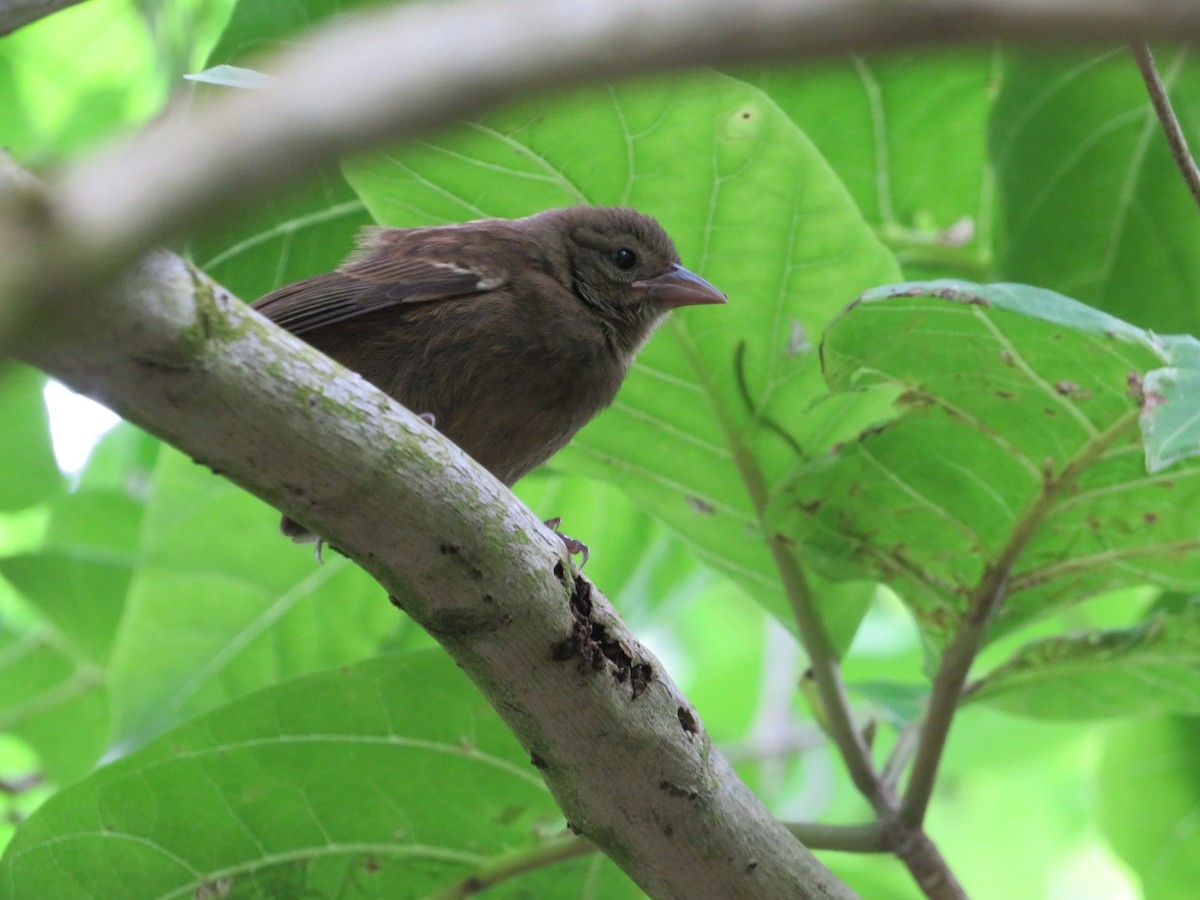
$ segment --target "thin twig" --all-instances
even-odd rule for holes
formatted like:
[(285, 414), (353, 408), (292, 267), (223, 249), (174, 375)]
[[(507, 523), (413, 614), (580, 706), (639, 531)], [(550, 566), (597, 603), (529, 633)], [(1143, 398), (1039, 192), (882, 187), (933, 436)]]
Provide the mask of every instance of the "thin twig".
[(787, 829), (810, 849), (838, 851), (856, 853), (879, 853), (890, 852), (883, 826), (878, 822), (872, 822), (855, 825), (827, 825), (818, 823), (798, 822), (785, 822)]
[(855, 786), (881, 818), (887, 818), (895, 809), (895, 797), (883, 785), (861, 733), (854, 723), (839, 663), (815, 606), (815, 601), (803, 571), (788, 548), (778, 539), (767, 539), (795, 618), (802, 643), (808, 656), (826, 719), (827, 731), (840, 753)]
[(591, 841), (581, 837), (571, 836), (547, 842), (532, 848), (524, 848), (500, 856), (480, 866), (475, 872), (451, 886), (430, 896), (426, 900), (459, 900), (470, 897), (506, 881), (535, 870), (599, 851)]
[(1010, 574), (1024, 550), (1054, 505), (1074, 484), (1079, 475), (1137, 423), (1138, 410), (1134, 409), (1092, 440), (1054, 476), (1048, 477), (1037, 498), (1014, 525), (1008, 541), (994, 561), (988, 564), (968, 603), (968, 608), (943, 655), (935, 678), (910, 777), (901, 805), (900, 821), (909, 826), (920, 826), (924, 820), (951, 725), (971, 666), (983, 643), (989, 622), (1006, 595)]
[(1175, 162), (1196, 203), (1200, 206), (1200, 172), (1190, 152), (1187, 141), (1171, 103), (1167, 89), (1160, 77), (1148, 43), (1144, 41), (1135, 41), (1130, 46)]

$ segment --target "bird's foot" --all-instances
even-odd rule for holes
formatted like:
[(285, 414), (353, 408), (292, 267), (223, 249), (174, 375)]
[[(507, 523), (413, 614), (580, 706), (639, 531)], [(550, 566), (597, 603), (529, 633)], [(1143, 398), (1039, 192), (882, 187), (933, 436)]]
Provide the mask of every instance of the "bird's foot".
[(318, 564), (323, 564), (322, 550), (324, 543), (324, 538), (313, 534), (303, 526), (284, 515), (280, 522), (280, 530), (282, 534), (290, 538), (296, 544), (309, 543), (315, 543), (315, 557)]
[(561, 517), (554, 517), (545, 521), (545, 525), (551, 529), (554, 534), (561, 539), (569, 554), (582, 556), (577, 570), (582, 571), (590, 556), (590, 550), (586, 544), (561, 532), (558, 528), (561, 524)]

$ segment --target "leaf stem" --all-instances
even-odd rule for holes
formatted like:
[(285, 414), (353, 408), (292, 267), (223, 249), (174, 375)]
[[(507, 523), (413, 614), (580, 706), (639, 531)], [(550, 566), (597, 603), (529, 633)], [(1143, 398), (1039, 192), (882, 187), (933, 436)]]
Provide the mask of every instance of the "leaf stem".
[(1200, 172), (1189, 149), (1187, 141), (1171, 103), (1167, 89), (1160, 77), (1148, 43), (1144, 40), (1132, 42), (1130, 46), (1155, 111), (1177, 167), (1196, 202), (1200, 206)]
[(900, 820), (910, 827), (920, 826), (924, 820), (951, 725), (971, 666), (982, 645), (990, 619), (1005, 597), (1012, 569), (1053, 506), (1075, 483), (1077, 477), (1137, 423), (1138, 409), (1132, 409), (1106, 430), (1090, 439), (1056, 476), (1048, 476), (1039, 495), (1015, 524), (1007, 542), (995, 560), (988, 563), (968, 602), (968, 608), (950, 642), (944, 650), (935, 678), (910, 777), (900, 809)]
[(980, 283), (994, 280), (994, 271), (990, 253), (982, 250), (972, 250), (946, 233), (933, 233), (895, 223), (885, 223), (874, 228), (877, 237), (893, 252), (904, 267), (925, 266), (951, 270), (968, 279)]
[[(841, 756), (855, 786), (874, 809), (884, 847), (899, 856), (929, 900), (966, 900), (966, 895), (943, 857), (919, 824), (912, 827), (900, 818), (900, 801), (893, 789), (877, 773), (868, 745), (854, 723), (838, 659), (816, 607), (815, 599), (787, 538), (768, 534), (766, 514), (770, 494), (755, 455), (727, 411), (714, 403), (714, 410), (729, 442), (735, 466), (751, 500), (760, 529), (780, 576), (824, 709), (826, 731)], [(685, 330), (680, 329), (681, 344), (712, 397), (713, 389), (711, 371), (703, 365)], [(865, 832), (854, 835), (813, 831), (809, 834), (832, 840), (869, 840)], [(734, 363), (743, 394), (747, 394), (741, 372), (745, 351), (739, 348)]]
[[(854, 723), (838, 660), (816, 609), (814, 599), (803, 571), (790, 551), (779, 538), (768, 538), (768, 543), (796, 622), (801, 642), (805, 648), (824, 711), (829, 735), (837, 747), (856, 787), (880, 817), (885, 817), (893, 811), (895, 800), (885, 788), (874, 767), (869, 748)], [(741, 451), (735, 449), (735, 460)]]
[(598, 848), (585, 838), (573, 836), (555, 839), (536, 846), (498, 855), (478, 868), (470, 875), (458, 882), (442, 890), (427, 896), (426, 900), (458, 900), (475, 895), (504, 881), (537, 869), (596, 852)]

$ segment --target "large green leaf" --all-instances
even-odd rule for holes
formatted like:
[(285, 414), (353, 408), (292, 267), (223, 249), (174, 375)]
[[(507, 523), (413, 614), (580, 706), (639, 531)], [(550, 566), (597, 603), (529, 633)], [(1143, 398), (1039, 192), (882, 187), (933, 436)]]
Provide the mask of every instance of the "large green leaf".
[(0, 145), (10, 147), (25, 160), (77, 151), (112, 135), (115, 130), (136, 124), (154, 113), (165, 99), (168, 86), (156, 68), (155, 49), (136, 4), (125, 0), (93, 0), (28, 25), (0, 40), (0, 69), (8, 68), (13, 75), (16, 115), (0, 115)]
[(105, 749), (109, 722), (107, 698), (104, 691), (103, 672), (83, 659), (77, 651), (50, 627), (29, 621), (14, 621), (9, 614), (0, 635), (0, 732), (16, 735), (36, 752), (40, 761), (39, 772), (53, 782), (62, 783), (80, 776), (93, 765)]
[(503, 853), (538, 848), (538, 830), (558, 837), (565, 829), (558, 810), (528, 757), (462, 673), (439, 650), (380, 658), (288, 682), (233, 703), (182, 727), (58, 794), (22, 825), (0, 863), (0, 898), (49, 898), (228, 896), (353, 896), (390, 898), (423, 896), (461, 880)]
[[(1056, 52), (1012, 51), (1007, 54), (1003, 88), (995, 104), (991, 144), (1002, 213), (998, 228), (998, 266), (1001, 277), (1055, 289), (1143, 326), (1167, 332), (1200, 332), (1200, 216), (1173, 162), (1134, 61), (1126, 47), (1106, 51)], [(1193, 146), (1200, 142), (1194, 111), (1200, 89), (1200, 69), (1186, 47), (1160, 51), (1158, 64)]]
[(835, 390), (853, 390), (884, 382), (903, 389), (900, 415), (797, 473), (778, 510), (781, 529), (803, 544), (814, 564), (831, 577), (875, 577), (894, 584), (931, 634), (941, 638), (951, 632), (988, 575), (1004, 574), (1005, 598), (993, 621), (995, 634), (1104, 589), (1149, 582), (1190, 590), (1200, 589), (1200, 537), (1193, 519), (1200, 469), (1193, 461), (1148, 475), (1138, 419), (1152, 432), (1155, 419), (1171, 404), (1143, 393), (1146, 374), (1195, 355), (1191, 339), (1162, 341), (1119, 320), (1048, 291), (1012, 285), (985, 287), (937, 282), (883, 289), (867, 294), (831, 326), (822, 345), (827, 378)]
[(791, 621), (758, 521), (755, 494), (768, 495), (797, 462), (797, 456), (853, 432), (851, 410), (860, 399), (826, 401), (812, 344), (834, 314), (862, 289), (895, 276), (896, 268), (819, 152), (767, 96), (745, 83), (713, 73), (590, 89), (504, 109), (440, 135), (366, 156), (347, 165), (347, 175), (379, 222), (398, 227), (492, 216), (520, 216), (553, 206), (583, 203), (632, 205), (657, 217), (675, 238), (685, 264), (720, 286), (730, 297), (729, 307), (684, 310), (650, 340), (612, 409), (596, 419), (553, 463), (558, 469), (612, 480), (642, 506), (668, 522), (699, 554), (735, 579), (782, 618)]
[(142, 529), (140, 559), (113, 655), (111, 681), (117, 737), (144, 739), (181, 719), (276, 681), (373, 654), (394, 631), (398, 616), (375, 581), (333, 551), (323, 566), (315, 561), (311, 547), (293, 545), (278, 533), (276, 511), (172, 450), (160, 453), (155, 488)]
[(46, 499), (61, 488), (62, 477), (57, 466), (50, 439), (48, 416), (42, 393), (46, 378), (32, 369), (9, 362), (0, 367), (0, 458), (5, 462), (0, 468), (0, 511), (18, 510)]
[(987, 47), (939, 51), (923, 48), (913, 51), (892, 52), (811, 62), (801, 66), (778, 66), (745, 73), (745, 77), (768, 93), (814, 142), (846, 186), (866, 218), (895, 251), (909, 279), (956, 275), (977, 279), (988, 277), (993, 211), (993, 187), (986, 154), (987, 124), (992, 95), (999, 83), (999, 56)]
[(19, 591), (28, 606), (8, 616), (0, 640), (0, 730), (18, 735), (40, 754), (46, 776), (60, 782), (77, 777), (93, 765), (105, 749), (108, 736), (108, 706), (105, 671), (135, 562), (134, 551), (141, 506), (126, 495), (100, 490), (87, 490), (59, 497), (53, 506), (45, 545), (37, 551), (0, 559), (0, 574)]
[(1200, 604), (1191, 604), (1177, 615), (1162, 610), (1134, 628), (1086, 632), (1039, 640), (1020, 649), (1011, 659), (988, 674), (969, 695), (972, 702), (983, 702), (1005, 710), (1038, 718), (1075, 720), (1123, 716), (1200, 715)]
[(1098, 775), (1099, 822), (1105, 834), (1118, 853), (1140, 878), (1143, 894), (1148, 900), (1189, 900), (1194, 897), (1200, 877), (1200, 828), (1197, 824), (1197, 810), (1200, 806), (1200, 718), (1166, 718), (1155, 720), (1137, 720), (1115, 727), (1107, 737)]
[[(352, 249), (357, 231), (372, 221), (357, 196), (346, 183), (337, 165), (326, 167), (289, 190), (286, 195), (270, 199), (235, 217), (226, 218), (191, 241), (189, 251), (196, 264), (235, 294), (248, 301), (290, 282), (335, 268)], [(217, 45), (206, 64), (256, 65), (264, 54), (285, 48), (289, 41), (330, 17), (369, 3), (346, 0), (266, 0), (238, 3)], [(201, 94), (230, 90), (200, 87)]]
[(23, 602), (4, 609), (6, 627), (0, 630), (0, 730), (18, 736), (40, 755), (42, 771), (50, 781), (64, 784), (90, 769), (107, 748), (110, 728), (106, 670), (136, 564), (148, 461), (158, 444), (131, 426), (121, 424), (100, 441), (81, 476), (77, 492), (59, 496), (50, 507), (45, 537), (38, 549), (0, 560), (0, 572), (21, 594)]

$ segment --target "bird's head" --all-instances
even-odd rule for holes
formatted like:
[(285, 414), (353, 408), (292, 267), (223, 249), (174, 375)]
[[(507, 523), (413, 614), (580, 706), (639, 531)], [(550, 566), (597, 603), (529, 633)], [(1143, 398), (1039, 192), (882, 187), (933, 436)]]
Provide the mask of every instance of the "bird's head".
[(555, 263), (579, 300), (604, 321), (623, 351), (632, 356), (670, 311), (681, 306), (726, 303), (728, 298), (707, 281), (683, 267), (673, 241), (656, 220), (627, 207), (573, 207), (548, 211), (526, 219), (529, 228), (546, 237), (546, 245), (557, 244)]

